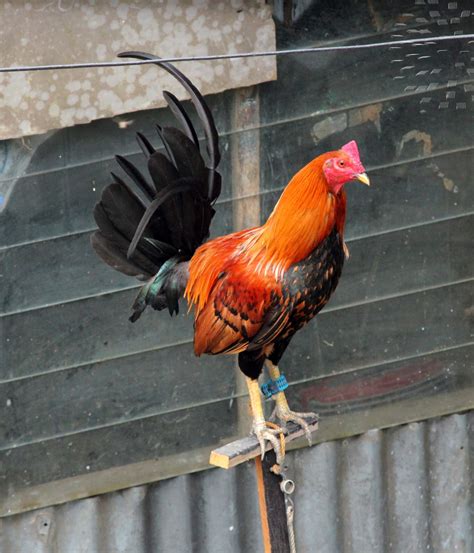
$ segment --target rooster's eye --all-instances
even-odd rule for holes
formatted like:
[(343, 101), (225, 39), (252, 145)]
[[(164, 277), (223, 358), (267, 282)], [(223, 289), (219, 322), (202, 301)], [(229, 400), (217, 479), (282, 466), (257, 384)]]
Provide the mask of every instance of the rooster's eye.
[(345, 161), (341, 160), (338, 161), (338, 166), (342, 168), (343, 167), (345, 166)]

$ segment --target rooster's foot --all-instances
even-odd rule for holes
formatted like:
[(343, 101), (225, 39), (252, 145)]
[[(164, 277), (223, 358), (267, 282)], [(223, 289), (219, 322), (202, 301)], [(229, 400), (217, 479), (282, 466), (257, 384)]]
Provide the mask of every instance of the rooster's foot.
[(255, 421), (252, 430), (260, 445), (263, 461), (266, 449), (266, 441), (270, 442), (275, 452), (277, 465), (282, 465), (284, 458), (284, 443), (282, 449), (281, 439), (285, 440), (283, 436), (287, 433), (285, 429), (273, 424), (269, 427), (271, 423), (268, 423), (264, 421)]
[(293, 422), (302, 428), (309, 445), (312, 445), (312, 439), (310, 430), (308, 424), (305, 419), (313, 419), (317, 417), (317, 414), (312, 412), (296, 412), (292, 411), (285, 405), (279, 404), (278, 402), (269, 420), (278, 420), (283, 423), (283, 426), (286, 427), (286, 423)]

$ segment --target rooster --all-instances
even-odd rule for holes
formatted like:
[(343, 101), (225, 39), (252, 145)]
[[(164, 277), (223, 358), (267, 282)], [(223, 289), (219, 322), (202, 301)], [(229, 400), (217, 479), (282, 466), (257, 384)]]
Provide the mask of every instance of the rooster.
[(217, 170), (220, 158), (218, 136), (210, 110), (196, 87), (175, 67), (152, 55), (138, 52), (127, 52), (119, 56), (151, 60), (176, 78), (188, 92), (203, 127), (207, 145), (207, 163), (202, 155), (196, 131), (181, 103), (170, 92), (164, 92), (164, 97), (181, 127), (157, 127), (166, 154), (156, 150), (144, 135), (138, 133), (137, 140), (148, 161), (152, 185), (136, 167), (124, 158), (117, 156), (118, 163), (137, 188), (112, 173), (113, 183), (106, 187), (93, 213), (99, 229), (92, 236), (92, 245), (99, 256), (115, 269), (145, 281), (133, 305), (130, 320), (135, 323), (148, 304), (156, 310), (168, 309), (171, 315), (179, 310), (179, 299), (184, 297), (194, 309), (194, 350), (196, 355), (238, 354), (238, 366), (245, 376), (249, 392), (254, 431), (264, 455), (267, 440), (273, 446), (280, 464), (282, 457), (278, 435), (285, 429), (265, 422), (258, 379), (265, 365), (272, 380), (275, 403), (275, 416), (284, 428), (289, 420), (302, 427), (310, 441), (307, 418), (314, 413), (296, 413), (290, 409), (284, 393), (285, 382), (278, 365), (293, 336), (323, 308), (336, 288), (347, 252), (343, 237), (346, 212), (345, 183), (356, 179), (369, 186), (369, 180), (360, 159), (357, 144), (353, 140), (338, 150), (319, 155), (293, 176), (265, 224), (207, 241), (215, 202), (221, 190), (221, 178)]

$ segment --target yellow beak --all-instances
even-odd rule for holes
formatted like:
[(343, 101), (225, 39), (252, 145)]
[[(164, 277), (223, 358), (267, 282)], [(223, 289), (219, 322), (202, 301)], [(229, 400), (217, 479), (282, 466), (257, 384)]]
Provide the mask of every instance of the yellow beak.
[(355, 175), (355, 178), (364, 184), (368, 186), (370, 186), (370, 181), (366, 173), (362, 173)]

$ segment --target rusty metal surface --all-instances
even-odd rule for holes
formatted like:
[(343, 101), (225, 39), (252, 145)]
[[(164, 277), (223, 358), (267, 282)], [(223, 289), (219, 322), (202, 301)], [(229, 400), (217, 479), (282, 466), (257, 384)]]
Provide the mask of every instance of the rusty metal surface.
[[(473, 521), (472, 466), (474, 447), (474, 411), (382, 430), (371, 431), (351, 439), (328, 442), (291, 452), (288, 460), (297, 484), (295, 500), (298, 553), (471, 553), (473, 549), (472, 526)], [(245, 553), (262, 551), (254, 472), (252, 463), (230, 470), (210, 470), (118, 492), (5, 518), (0, 521), (0, 553)]]

